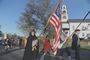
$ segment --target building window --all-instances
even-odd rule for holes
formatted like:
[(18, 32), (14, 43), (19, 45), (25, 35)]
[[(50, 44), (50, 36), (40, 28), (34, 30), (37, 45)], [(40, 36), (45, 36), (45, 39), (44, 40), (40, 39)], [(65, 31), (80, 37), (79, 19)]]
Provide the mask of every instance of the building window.
[(90, 29), (90, 24), (88, 24), (87, 29)]
[(63, 13), (66, 13), (66, 11), (63, 11)]
[(63, 9), (66, 9), (64, 6)]
[(73, 26), (73, 30), (75, 30), (75, 26)]
[(66, 19), (66, 16), (63, 16), (63, 19)]
[(90, 24), (87, 25), (90, 26)]
[(90, 34), (87, 34), (87, 38), (90, 39)]
[(82, 32), (82, 36), (85, 36), (84, 32), (83, 34)]
[(90, 34), (87, 34), (87, 38), (88, 36), (89, 38)]
[(82, 29), (83, 31), (87, 29), (85, 26), (82, 26)]

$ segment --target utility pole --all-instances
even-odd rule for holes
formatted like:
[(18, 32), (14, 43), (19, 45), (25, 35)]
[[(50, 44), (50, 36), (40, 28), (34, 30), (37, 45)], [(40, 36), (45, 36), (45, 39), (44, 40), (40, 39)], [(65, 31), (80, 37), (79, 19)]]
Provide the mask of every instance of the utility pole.
[(0, 41), (2, 37), (1, 25), (0, 26)]
[(0, 31), (1, 29), (1, 24), (0, 26)]

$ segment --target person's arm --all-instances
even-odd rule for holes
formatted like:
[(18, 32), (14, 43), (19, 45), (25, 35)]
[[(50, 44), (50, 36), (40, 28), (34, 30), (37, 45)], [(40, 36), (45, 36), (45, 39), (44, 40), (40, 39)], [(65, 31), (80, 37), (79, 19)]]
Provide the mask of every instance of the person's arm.
[(73, 43), (76, 47), (77, 45), (78, 37), (75, 33), (73, 36)]
[(32, 47), (36, 45), (37, 45), (38, 41), (37, 38), (36, 40), (32, 41)]
[(36, 47), (37, 49), (37, 56), (39, 53), (39, 39)]
[(44, 39), (43, 46), (43, 51), (45, 47), (45, 41)]
[(78, 36), (76, 34), (75, 38), (75, 42), (76, 40), (75, 44), (78, 45)]

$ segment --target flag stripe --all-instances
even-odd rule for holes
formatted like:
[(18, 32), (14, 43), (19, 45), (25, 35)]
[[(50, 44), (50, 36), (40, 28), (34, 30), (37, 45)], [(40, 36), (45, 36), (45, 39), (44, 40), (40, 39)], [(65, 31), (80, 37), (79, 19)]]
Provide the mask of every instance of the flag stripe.
[(56, 20), (58, 24), (58, 28), (60, 24), (60, 19), (59, 18), (55, 13), (53, 16), (55, 20), (56, 18)]
[(57, 44), (60, 34), (60, 26), (57, 32), (54, 40), (54, 44)]
[(49, 24), (54, 28), (55, 32), (57, 32), (57, 28), (53, 21), (51, 20), (50, 19)]
[[(57, 45), (60, 34), (60, 27), (61, 29), (60, 25), (61, 27), (60, 23), (61, 23), (58, 16), (55, 14), (53, 15), (52, 16), (49, 20), (49, 24), (53, 27), (56, 33), (53, 43), (53, 46), (52, 47), (54, 52), (58, 51), (57, 50)], [(53, 19), (52, 20), (52, 18), (53, 18)], [(56, 24), (56, 22), (57, 22), (57, 23)]]
[(57, 21), (60, 20), (58, 16), (54, 13), (53, 16)]
[(58, 27), (58, 23), (54, 17), (52, 17), (51, 20), (53, 20)]
[(50, 22), (51, 20), (56, 27), (59, 25), (56, 23), (57, 21), (56, 22), (51, 18), (50, 18)]
[(57, 50), (57, 46), (58, 48), (57, 43), (58, 45), (58, 40), (60, 36), (61, 23), (60, 18), (59, 20), (59, 16), (60, 10), (59, 9), (60, 7), (59, 4), (56, 10), (54, 14), (53, 12), (53, 14), (48, 21), (48, 22), (52, 27), (52, 29), (53, 27), (55, 32), (56, 32), (54, 39), (52, 48), (55, 53)]
[(57, 19), (55, 12), (52, 16), (56, 19), (54, 20), (58, 20), (58, 17)]
[[(55, 17), (57, 16), (55, 14), (49, 19), (49, 24), (53, 25), (53, 27), (55, 29), (55, 32), (57, 32), (57, 29), (59, 28), (59, 25), (60, 25), (60, 20), (55, 20), (56, 19)], [(57, 18), (57, 19), (59, 19)], [(56, 29), (56, 28), (58, 28)], [(55, 16), (54, 15), (55, 15)]]

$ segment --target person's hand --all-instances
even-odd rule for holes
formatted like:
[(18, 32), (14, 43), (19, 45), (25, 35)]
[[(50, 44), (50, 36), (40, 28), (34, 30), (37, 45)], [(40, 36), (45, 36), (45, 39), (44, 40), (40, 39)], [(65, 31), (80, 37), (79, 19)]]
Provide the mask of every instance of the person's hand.
[(32, 49), (32, 51), (36, 50), (36, 46), (33, 46)]

